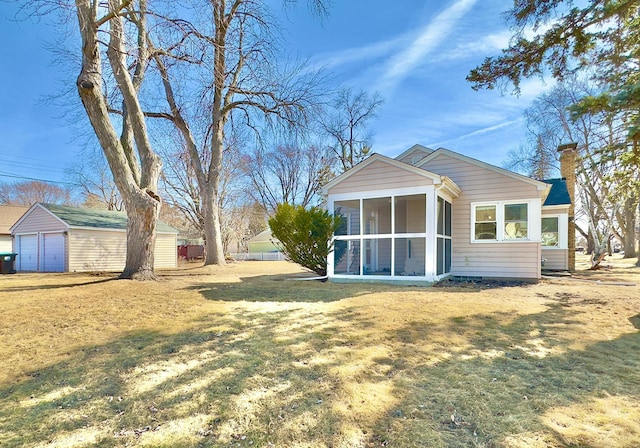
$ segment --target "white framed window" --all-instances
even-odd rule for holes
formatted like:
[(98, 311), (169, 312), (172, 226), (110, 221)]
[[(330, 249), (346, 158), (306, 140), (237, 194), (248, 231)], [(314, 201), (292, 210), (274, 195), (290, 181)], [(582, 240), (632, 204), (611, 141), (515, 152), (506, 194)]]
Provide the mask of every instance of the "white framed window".
[(541, 219), (541, 245), (543, 249), (567, 249), (568, 245), (568, 214), (558, 214), (550, 215), (544, 214)]
[(539, 237), (539, 225), (533, 225), (535, 217), (540, 215), (532, 205), (534, 201), (528, 201), (500, 201), (471, 204), (471, 241), (476, 243), (537, 241)]
[(527, 239), (528, 237), (528, 203), (520, 203), (518, 204), (504, 204), (504, 240)]
[(492, 204), (490, 205), (479, 205), (475, 206), (473, 211), (474, 219), (474, 231), (473, 240), (497, 240), (497, 205)]

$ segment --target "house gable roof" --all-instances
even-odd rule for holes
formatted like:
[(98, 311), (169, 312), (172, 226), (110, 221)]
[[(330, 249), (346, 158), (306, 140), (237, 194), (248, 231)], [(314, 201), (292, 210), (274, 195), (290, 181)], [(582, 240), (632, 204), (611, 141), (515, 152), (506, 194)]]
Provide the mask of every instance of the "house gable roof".
[(403, 162), (375, 153), (354, 167), (338, 176), (328, 183), (323, 188), (323, 194), (327, 195), (329, 190), (352, 176), (365, 169), (372, 164), (378, 161), (412, 173), (431, 180), (437, 185), (446, 184), (455, 195), (459, 194), (460, 189), (452, 180), (445, 176), (439, 175)]
[(571, 205), (571, 199), (567, 188), (566, 181), (563, 177), (558, 179), (552, 179), (544, 180), (544, 182), (551, 185), (551, 188), (542, 206)]
[(399, 161), (406, 157), (415, 153), (421, 152), (424, 156), (428, 155), (433, 152), (435, 151), (431, 149), (426, 147), (419, 144), (415, 144), (412, 146), (407, 150), (393, 158), (396, 160), (400, 160)]
[(270, 229), (268, 228), (248, 240), (248, 242), (254, 243), (255, 242), (271, 242), (273, 239), (273, 237)]
[[(97, 209), (83, 208), (53, 204), (39, 203), (33, 205), (13, 227), (17, 225), (28, 216), (31, 211), (37, 207), (44, 209), (69, 228), (92, 228), (104, 230), (126, 230), (127, 226), (127, 216), (125, 212), (113, 211)], [(179, 233), (176, 229), (158, 220), (156, 231), (163, 233)]]
[(540, 191), (548, 190), (550, 186), (544, 182), (533, 179), (496, 166), (478, 160), (444, 148), (438, 148), (419, 162), (417, 166), (421, 167), (427, 164), (428, 162), (441, 155), (445, 155), (452, 158), (463, 161), (487, 170), (533, 185)]
[(0, 234), (10, 235), (10, 228), (25, 214), (29, 207), (21, 206), (4, 205), (0, 205)]

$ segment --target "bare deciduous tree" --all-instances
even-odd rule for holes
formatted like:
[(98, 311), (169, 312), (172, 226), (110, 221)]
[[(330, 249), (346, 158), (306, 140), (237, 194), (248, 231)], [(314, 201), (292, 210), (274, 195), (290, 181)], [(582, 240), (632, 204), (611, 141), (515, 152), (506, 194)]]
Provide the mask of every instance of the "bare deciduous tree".
[(267, 213), (274, 212), (278, 204), (285, 203), (307, 207), (317, 200), (321, 187), (331, 178), (330, 157), (326, 151), (313, 146), (302, 148), (295, 145), (283, 145), (271, 150), (257, 147), (254, 151), (244, 155), (242, 165), (245, 176), (248, 182), (247, 194), (255, 201), (263, 206)]
[[(277, 117), (291, 124), (301, 123), (308, 112), (312, 90), (319, 87), (317, 78), (298, 84), (295, 76), (284, 76), (275, 70), (276, 53), (272, 52), (268, 17), (263, 0), (203, 0), (194, 7), (199, 13), (189, 17), (201, 21), (197, 26), (184, 19), (185, 9), (173, 2), (155, 2), (151, 13), (147, 7), (147, 0), (75, 0), (36, 0), (22, 3), (35, 14), (60, 13), (69, 21), (68, 11), (75, 12), (81, 41), (81, 65), (76, 84), (84, 109), (104, 153), (128, 215), (126, 266), (120, 278), (153, 279), (155, 232), (161, 201), (157, 191), (162, 162), (154, 151), (145, 119), (151, 117), (170, 119), (182, 133), (198, 185), (208, 245), (206, 264), (224, 263), (220, 229), (219, 190), (225, 132), (233, 114), (246, 125), (253, 126), (256, 112)], [(170, 112), (155, 112), (142, 107), (157, 107), (156, 95), (144, 95), (143, 82), (149, 77), (150, 61), (154, 61), (160, 77), (158, 86), (164, 90)], [(187, 124), (194, 115), (187, 112), (192, 99), (200, 97), (195, 115), (205, 113), (210, 117), (208, 126), (198, 132)], [(185, 79), (180, 72), (173, 81), (170, 75), (172, 67), (185, 63), (203, 70)], [(309, 5), (320, 15), (326, 14), (326, 1), (309, 0)], [(179, 84), (183, 91), (175, 92)]]
[(79, 189), (84, 197), (84, 205), (93, 208), (103, 208), (109, 210), (124, 211), (124, 204), (119, 192), (114, 182), (111, 172), (102, 152), (98, 153), (91, 148), (86, 148), (80, 152), (73, 163), (66, 169), (66, 173), (69, 180), (75, 187)]
[(243, 251), (247, 249), (248, 240), (252, 237), (263, 231), (267, 226), (266, 216), (262, 206), (256, 203), (249, 203), (230, 206), (223, 210), (222, 221), (223, 225), (222, 238), (225, 254)]
[(39, 181), (24, 181), (26, 182), (0, 183), (0, 204), (22, 206), (30, 206), (37, 202), (58, 204), (65, 205), (71, 203), (71, 192), (69, 188), (59, 186), (51, 183)]
[[(221, 206), (221, 186), (224, 161), (225, 137), (233, 119), (244, 126), (255, 129), (260, 118), (271, 117), (296, 127), (305, 122), (316, 98), (320, 93), (319, 79), (315, 76), (302, 77), (300, 71), (295, 70), (284, 73), (277, 70), (268, 13), (262, 0), (214, 0), (200, 3), (202, 16), (208, 19), (196, 24), (180, 20), (172, 23), (182, 34), (183, 38), (169, 53), (154, 51), (154, 61), (161, 75), (166, 100), (170, 110), (164, 117), (170, 119), (182, 135), (193, 174), (198, 186), (199, 205), (206, 245), (205, 265), (225, 263), (222, 239)], [(191, 78), (206, 79), (206, 88), (198, 94), (199, 101), (189, 101), (178, 80), (184, 80), (184, 64), (188, 64)], [(200, 51), (198, 59), (185, 58), (183, 48), (187, 45)], [(198, 125), (203, 114), (207, 117), (206, 127)]]
[(572, 117), (568, 108), (582, 97), (593, 94), (595, 90), (593, 84), (577, 78), (571, 78), (559, 84), (550, 91), (539, 96), (525, 114), (528, 132), (531, 145), (509, 153), (510, 161), (509, 167), (531, 176), (542, 173), (552, 160), (555, 167), (557, 163), (557, 146), (570, 141), (578, 142), (579, 153), (576, 180), (581, 200), (576, 213), (576, 229), (588, 242), (588, 253), (599, 249), (604, 241), (609, 242), (609, 236), (614, 236), (622, 242), (625, 248), (625, 257), (635, 257), (635, 212), (638, 202), (633, 189), (621, 183), (621, 179), (628, 179), (632, 174), (623, 177), (615, 175), (624, 169), (616, 149), (626, 138), (624, 122), (609, 114), (591, 114)]
[[(161, 169), (161, 160), (151, 146), (139, 94), (148, 62), (146, 0), (109, 0), (104, 4), (89, 0), (76, 0), (78, 27), (82, 41), (82, 59), (81, 70), (76, 83), (82, 103), (106, 157), (115, 182), (124, 202), (128, 218), (126, 264), (120, 278), (155, 279), (154, 262), (155, 231), (161, 202), (158, 193), (158, 181)], [(109, 70), (113, 76), (116, 88), (122, 99), (122, 115), (119, 123), (111, 119), (105, 91), (103, 68)], [(120, 135), (115, 129), (118, 123), (121, 127)], [(125, 16), (127, 30), (132, 30), (129, 36), (125, 31)], [(108, 64), (102, 61), (106, 53)], [(106, 41), (100, 36), (104, 33)]]
[[(200, 191), (188, 152), (182, 147), (179, 151), (163, 153), (165, 164), (164, 172), (162, 178), (163, 195), (172, 209), (184, 217), (186, 227), (196, 232), (198, 236), (206, 242), (206, 237), (204, 224), (205, 218), (203, 211)], [(231, 138), (227, 143), (223, 159), (219, 185), (218, 206), (220, 212), (221, 228), (221, 239), (226, 254), (229, 243), (237, 234), (244, 234), (242, 228), (243, 222), (241, 210), (244, 206), (244, 197), (240, 181), (240, 154), (238, 148), (240, 141), (236, 138)]]
[(367, 129), (368, 122), (375, 117), (378, 110), (384, 102), (378, 93), (370, 95), (363, 90), (356, 92), (351, 88), (346, 88), (337, 92), (333, 102), (333, 112), (327, 115), (323, 120), (322, 127), (333, 141), (329, 146), (335, 154), (341, 172), (346, 171), (361, 161), (369, 154), (371, 147), (371, 137)]

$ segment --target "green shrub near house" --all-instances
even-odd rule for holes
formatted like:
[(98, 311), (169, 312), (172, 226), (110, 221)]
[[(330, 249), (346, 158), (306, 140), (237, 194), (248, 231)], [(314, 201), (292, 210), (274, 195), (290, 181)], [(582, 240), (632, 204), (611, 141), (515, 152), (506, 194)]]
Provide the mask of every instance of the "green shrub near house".
[(325, 210), (318, 207), (305, 208), (301, 206), (293, 206), (289, 204), (279, 204), (273, 217), (268, 221), (273, 235), (278, 241), (281, 250), (290, 260), (323, 276), (327, 275), (327, 257), (333, 249), (332, 237), (341, 225), (342, 219), (338, 216), (334, 217)]

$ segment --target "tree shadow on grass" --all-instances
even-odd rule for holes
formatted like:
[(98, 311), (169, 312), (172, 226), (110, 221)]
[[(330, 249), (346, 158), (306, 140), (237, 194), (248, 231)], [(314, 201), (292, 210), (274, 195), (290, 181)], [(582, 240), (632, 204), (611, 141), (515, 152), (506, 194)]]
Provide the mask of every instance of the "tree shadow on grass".
[[(137, 332), (104, 345), (85, 347), (72, 355), (69, 360), (32, 372), (21, 382), (0, 388), (0, 445), (8, 447), (69, 445), (78, 446), (135, 446), (142, 444), (157, 446), (267, 446), (270, 440), (276, 441), (276, 446), (291, 446), (304, 437), (296, 421), (316, 428), (312, 441), (330, 440), (333, 419), (327, 407), (310, 419), (309, 409), (320, 409), (327, 391), (334, 384), (324, 378), (331, 364), (315, 370), (301, 359), (308, 353), (321, 353), (335, 346), (333, 327), (329, 315), (320, 323), (317, 319), (301, 322), (287, 311), (265, 314), (261, 313), (240, 313), (232, 316), (212, 315), (209, 322), (198, 323), (192, 330), (170, 335), (153, 332)], [(287, 330), (290, 325), (297, 326), (294, 334)], [(291, 425), (291, 430), (277, 429)]]
[[(405, 378), (397, 384), (396, 394), (402, 398), (397, 407), (382, 418), (370, 440), (370, 446), (413, 446), (411, 440), (426, 440), (424, 446), (442, 447), (499, 446), (573, 447), (596, 448), (604, 446), (619, 447), (633, 446), (640, 438), (640, 410), (636, 404), (640, 396), (640, 359), (636, 355), (640, 349), (640, 333), (624, 334), (613, 340), (593, 343), (582, 350), (568, 350), (567, 345), (576, 341), (564, 338), (553, 330), (559, 326), (584, 325), (564, 303), (552, 304), (546, 312), (522, 316), (505, 325), (509, 314), (478, 315), (451, 319), (444, 325), (432, 326), (414, 322), (389, 334), (403, 343), (402, 350), (394, 357), (404, 362), (393, 364), (397, 375)], [(599, 402), (606, 408), (608, 402), (621, 403), (626, 409), (613, 410), (613, 418), (597, 407)], [(463, 351), (447, 343), (447, 335), (455, 335), (465, 341)], [(621, 414), (634, 423), (618, 428), (615, 414)]]
[[(631, 333), (575, 351), (567, 348), (572, 341), (556, 328), (581, 325), (576, 309), (561, 303), (552, 303), (542, 312), (515, 316), (509, 312), (468, 314), (463, 311), (449, 318), (429, 320), (422, 315), (407, 315), (405, 321), (393, 327), (378, 326), (378, 318), (352, 307), (329, 312), (277, 310), (269, 313), (237, 310), (227, 314), (212, 314), (176, 335), (141, 330), (103, 345), (87, 346), (70, 355), (70, 359), (31, 373), (22, 382), (0, 388), (0, 445), (9, 447), (69, 445), (82, 446), (206, 446), (297, 446), (492, 447), (505, 446), (505, 437), (541, 433), (547, 446), (603, 446), (585, 439), (581, 443), (565, 437), (560, 426), (551, 426), (545, 414), (557, 407), (589, 406), (592, 400), (622, 395), (636, 402), (640, 394), (640, 334)], [(535, 446), (531, 438), (518, 446)]]
[(299, 280), (301, 275), (281, 275), (275, 276), (265, 275), (242, 277), (240, 282), (226, 283), (208, 282), (188, 287), (187, 289), (197, 291), (208, 300), (230, 301), (267, 302), (332, 302), (366, 294), (401, 289), (408, 290), (407, 287), (382, 284), (346, 283), (335, 283), (316, 280)]
[[(81, 283), (77, 282), (58, 284), (37, 284), (29, 286), (8, 286), (10, 287), (3, 286), (0, 290), (7, 292), (35, 291), (51, 289), (71, 288), (97, 284), (109, 282), (118, 280), (117, 274), (107, 274), (110, 275), (115, 275), (108, 278), (102, 278), (100, 279), (82, 282)], [(40, 274), (43, 275), (48, 275), (46, 274)]]

